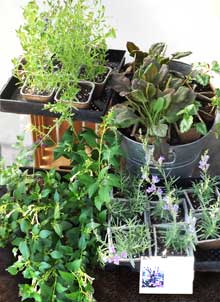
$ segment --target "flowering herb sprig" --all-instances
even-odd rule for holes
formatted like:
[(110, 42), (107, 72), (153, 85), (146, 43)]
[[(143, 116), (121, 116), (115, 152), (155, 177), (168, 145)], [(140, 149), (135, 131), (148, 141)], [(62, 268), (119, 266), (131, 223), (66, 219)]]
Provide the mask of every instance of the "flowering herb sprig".
[(211, 177), (208, 172), (209, 166), (210, 166), (209, 161), (209, 157), (207, 149), (201, 157), (201, 160), (199, 161), (199, 165), (201, 181), (198, 182), (193, 184), (193, 196), (196, 201), (200, 203), (200, 208), (203, 207), (207, 207), (212, 203), (215, 198), (215, 188), (217, 184), (217, 178), (215, 177)]
[(106, 257), (106, 261), (109, 263), (112, 263), (116, 265), (119, 265), (120, 261), (121, 257), (122, 258), (126, 259), (127, 257), (127, 252), (125, 251), (121, 251), (123, 252), (118, 253), (115, 248), (114, 245), (110, 245), (112, 246), (109, 246), (109, 254), (107, 258)]

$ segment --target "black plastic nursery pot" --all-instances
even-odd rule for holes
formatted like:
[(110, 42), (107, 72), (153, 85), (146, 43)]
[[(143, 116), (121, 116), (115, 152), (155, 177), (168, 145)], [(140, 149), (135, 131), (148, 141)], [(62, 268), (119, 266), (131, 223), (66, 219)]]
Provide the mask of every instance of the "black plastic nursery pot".
[[(0, 111), (5, 112), (23, 114), (28, 114), (45, 116), (52, 117), (58, 117), (59, 115), (53, 113), (48, 110), (44, 110), (44, 102), (37, 102), (33, 100), (30, 102), (23, 99), (20, 93), (20, 89), (18, 84), (18, 80), (12, 76), (5, 85), (2, 89), (0, 93)], [(93, 99), (87, 108), (71, 109), (74, 114), (74, 118), (81, 121), (89, 121), (99, 123), (102, 121), (102, 118), (105, 114), (110, 106), (115, 94), (112, 89), (110, 89), (106, 83), (105, 88), (101, 96)], [(109, 49), (107, 53), (108, 66), (113, 70), (120, 71), (124, 64), (125, 58), (125, 50)], [(51, 102), (51, 104), (55, 102), (54, 97)]]

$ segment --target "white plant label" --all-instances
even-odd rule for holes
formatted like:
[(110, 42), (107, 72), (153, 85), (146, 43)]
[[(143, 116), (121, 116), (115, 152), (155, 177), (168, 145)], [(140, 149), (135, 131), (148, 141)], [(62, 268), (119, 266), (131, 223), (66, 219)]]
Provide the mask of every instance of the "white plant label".
[(139, 293), (142, 294), (193, 294), (194, 267), (194, 256), (169, 256), (165, 258), (154, 256), (150, 257), (141, 257), (140, 270)]

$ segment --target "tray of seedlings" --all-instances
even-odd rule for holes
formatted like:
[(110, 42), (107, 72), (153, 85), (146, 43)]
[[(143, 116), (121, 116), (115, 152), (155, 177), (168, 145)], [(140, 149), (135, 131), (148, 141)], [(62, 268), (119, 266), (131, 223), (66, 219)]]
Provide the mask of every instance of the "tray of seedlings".
[[(111, 103), (114, 93), (112, 89), (108, 87), (108, 80), (98, 76), (93, 87), (93, 83), (89, 88), (85, 87), (85, 83), (79, 84), (79, 88), (83, 87), (82, 95), (77, 96), (78, 101), (70, 106), (71, 110), (74, 114), (74, 118), (78, 120), (95, 122), (99, 123), (102, 119)], [(47, 99), (39, 100), (34, 96), (30, 98), (26, 96), (27, 89), (23, 86), (19, 85), (19, 79), (12, 75), (1, 91), (0, 96), (0, 111), (5, 112), (21, 114), (29, 114), (56, 117), (60, 115), (45, 108), (45, 104), (49, 104)], [(120, 71), (124, 63), (125, 50), (109, 49), (106, 56), (106, 70), (105, 75), (109, 76), (112, 71)], [(50, 103), (54, 104), (59, 96), (55, 90), (50, 101)], [(88, 95), (90, 100), (85, 102), (83, 98)], [(20, 72), (22, 73), (22, 67), (25, 62), (23, 61)], [(78, 107), (76, 103), (80, 104)]]
[(118, 265), (125, 265), (134, 271), (139, 271), (140, 267), (140, 256), (157, 256), (166, 257), (179, 256), (194, 256), (195, 260), (194, 265), (196, 271), (220, 271), (220, 183), (219, 176), (211, 177), (208, 172), (208, 161), (209, 155), (206, 153), (202, 155), (199, 165), (200, 171), (200, 177), (196, 178), (182, 178), (168, 177), (164, 172), (160, 166), (158, 166), (158, 174), (144, 176), (137, 178), (129, 176), (122, 183), (120, 190), (112, 193), (112, 199), (108, 210), (109, 214), (109, 219), (106, 227), (107, 231), (104, 237), (100, 239), (100, 257), (108, 270), (114, 268)]

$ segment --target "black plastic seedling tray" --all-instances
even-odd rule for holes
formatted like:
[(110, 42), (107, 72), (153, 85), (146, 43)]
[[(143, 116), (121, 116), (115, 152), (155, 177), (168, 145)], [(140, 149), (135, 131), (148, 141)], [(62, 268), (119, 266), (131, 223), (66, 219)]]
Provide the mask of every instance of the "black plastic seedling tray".
[[(23, 100), (21, 96), (19, 91), (18, 80), (12, 76), (3, 88), (0, 94), (0, 111), (3, 112), (22, 114), (26, 114), (39, 115), (51, 117), (57, 117), (60, 116), (56, 114), (44, 109), (44, 103)], [(109, 106), (114, 95), (114, 92), (107, 86), (101, 98), (99, 99), (93, 99), (89, 108), (85, 109), (73, 109), (75, 119), (83, 121), (89, 121), (98, 123), (102, 121), (102, 116), (104, 116)], [(109, 49), (107, 53), (107, 57), (109, 64), (109, 66), (118, 71), (122, 68), (124, 62), (125, 50)]]

